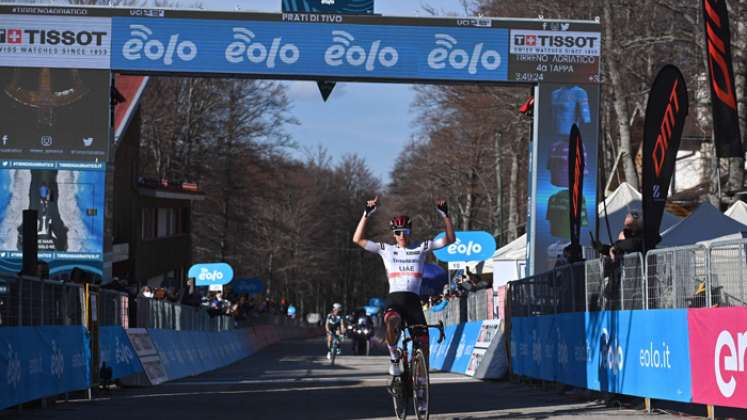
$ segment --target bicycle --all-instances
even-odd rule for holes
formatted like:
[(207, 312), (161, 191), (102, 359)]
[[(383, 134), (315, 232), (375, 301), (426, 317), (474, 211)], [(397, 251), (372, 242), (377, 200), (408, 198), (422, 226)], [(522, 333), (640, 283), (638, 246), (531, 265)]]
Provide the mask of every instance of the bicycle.
[(332, 344), (329, 351), (330, 351), (330, 360), (331, 366), (334, 366), (335, 364), (336, 355), (339, 353), (339, 349), (340, 345), (338, 335), (339, 334), (335, 333), (333, 334), (332, 335)]
[[(409, 334), (402, 339), (399, 350), (403, 367), (401, 376), (393, 377), (389, 387), (389, 391), (393, 398), (395, 414), (399, 420), (406, 420), (408, 400), (412, 397), (414, 410), (418, 420), (427, 420), (429, 416), (429, 363), (419, 340), (413, 340), (414, 330), (432, 328), (439, 330), (438, 344), (442, 342), (445, 338), (443, 321), (437, 324), (431, 325), (414, 325), (407, 327)], [(408, 358), (410, 354), (407, 349), (410, 342), (412, 343), (412, 357)], [(403, 334), (404, 330), (399, 334)]]

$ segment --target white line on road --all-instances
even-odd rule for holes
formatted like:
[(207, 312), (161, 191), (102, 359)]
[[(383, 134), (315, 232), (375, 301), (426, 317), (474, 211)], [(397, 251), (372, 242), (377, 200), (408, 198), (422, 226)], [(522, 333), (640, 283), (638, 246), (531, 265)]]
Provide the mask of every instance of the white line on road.
[[(346, 376), (348, 377), (310, 378), (303, 377), (297, 378), (269, 379), (235, 380), (209, 381), (193, 381), (172, 383), (169, 385), (195, 386), (196, 385), (244, 385), (259, 384), (278, 383), (282, 384), (305, 383), (323, 383), (346, 382), (382, 382), (387, 383), (392, 380), (389, 378), (377, 378)], [(453, 377), (431, 377), (430, 383), (472, 382), (476, 380), (469, 377), (461, 377), (455, 376)]]

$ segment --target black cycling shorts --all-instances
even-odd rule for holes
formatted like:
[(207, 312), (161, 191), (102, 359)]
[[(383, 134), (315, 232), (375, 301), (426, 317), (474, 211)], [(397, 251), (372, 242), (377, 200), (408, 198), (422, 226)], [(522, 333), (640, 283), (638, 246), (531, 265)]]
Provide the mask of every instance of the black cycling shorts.
[(403, 327), (406, 327), (414, 325), (426, 325), (426, 320), (422, 309), (420, 297), (417, 294), (409, 292), (395, 292), (388, 295), (385, 302), (386, 307), (386, 311), (393, 310), (399, 314), (403, 322)]

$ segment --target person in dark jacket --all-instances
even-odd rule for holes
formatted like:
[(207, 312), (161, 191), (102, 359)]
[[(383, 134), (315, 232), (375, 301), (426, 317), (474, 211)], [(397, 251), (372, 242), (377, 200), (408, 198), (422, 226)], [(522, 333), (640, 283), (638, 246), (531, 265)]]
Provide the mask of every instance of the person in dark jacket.
[(643, 252), (643, 234), (640, 221), (640, 217), (638, 213), (634, 211), (626, 215), (623, 228), (618, 237), (610, 249), (610, 258), (616, 262), (625, 254), (639, 252)]

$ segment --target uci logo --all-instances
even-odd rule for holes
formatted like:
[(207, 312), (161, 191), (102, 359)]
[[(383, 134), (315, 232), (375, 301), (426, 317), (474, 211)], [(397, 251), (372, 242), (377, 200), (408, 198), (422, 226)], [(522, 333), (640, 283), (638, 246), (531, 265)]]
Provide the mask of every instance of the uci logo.
[(471, 52), (464, 49), (455, 48), (458, 43), (457, 39), (449, 35), (440, 33), (435, 35), (437, 47), (430, 52), (427, 59), (428, 64), (430, 68), (438, 70), (446, 68), (447, 65), (454, 69), (459, 70), (467, 69), (468, 73), (473, 75), (478, 72), (478, 66), (483, 69), (491, 71), (498, 69), (501, 64), (501, 55), (496, 50), (484, 49), (484, 42), (477, 43), (473, 46)]
[(269, 48), (263, 44), (255, 41), (255, 34), (251, 30), (240, 27), (234, 27), (233, 30), (235, 41), (228, 45), (225, 51), (225, 57), (228, 62), (236, 64), (243, 62), (245, 58), (250, 62), (256, 64), (264, 64), (267, 69), (275, 68), (278, 60), (285, 64), (294, 64), (300, 59), (300, 51), (298, 47), (291, 43), (282, 43), (282, 38), (278, 37), (274, 38)]
[(185, 62), (193, 60), (197, 56), (198, 50), (196, 44), (190, 40), (179, 41), (180, 34), (172, 34), (169, 39), (166, 45), (157, 39), (149, 39), (153, 34), (152, 30), (145, 25), (135, 24), (130, 25), (132, 38), (125, 42), (122, 48), (122, 55), (127, 60), (137, 60), (141, 59), (143, 54), (147, 59), (154, 61), (162, 61), (166, 65), (172, 65), (175, 57)]
[(366, 71), (373, 71), (377, 63), (387, 68), (392, 67), (397, 64), (399, 57), (398, 52), (395, 48), (387, 46), (382, 48), (380, 39), (372, 42), (368, 50), (359, 45), (353, 45), (355, 38), (348, 32), (335, 29), (332, 33), (334, 44), (327, 48), (324, 57), (325, 63), (331, 66), (339, 66), (345, 63), (354, 67), (363, 66)]

